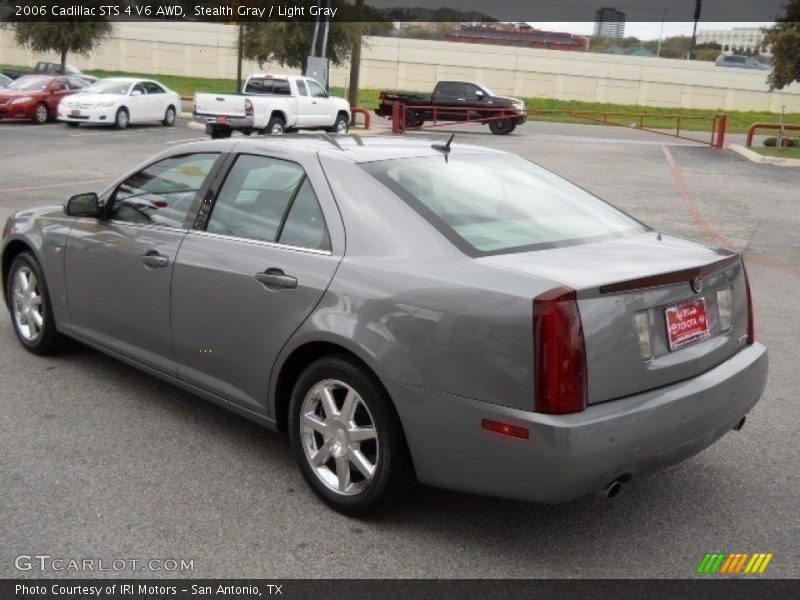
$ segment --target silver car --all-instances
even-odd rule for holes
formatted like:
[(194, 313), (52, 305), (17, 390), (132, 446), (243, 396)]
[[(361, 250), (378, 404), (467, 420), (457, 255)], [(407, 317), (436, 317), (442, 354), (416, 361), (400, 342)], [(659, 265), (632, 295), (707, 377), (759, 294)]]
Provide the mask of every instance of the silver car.
[(64, 206), (24, 210), (9, 218), (2, 236), (2, 273), (8, 306), (19, 341), (32, 352), (46, 355), (71, 337), (273, 429), (287, 432), (302, 474), (314, 492), (331, 507), (350, 515), (365, 515), (391, 506), (414, 481), (475, 493), (553, 503), (601, 491), (610, 497), (634, 477), (690, 457), (742, 423), (763, 392), (767, 375), (767, 350), (755, 341), (747, 275), (740, 255), (655, 231), (545, 169), (513, 155), (477, 147), (388, 139), (305, 135), (271, 140), (220, 140), (173, 147), (130, 172), (105, 191), (74, 196)]

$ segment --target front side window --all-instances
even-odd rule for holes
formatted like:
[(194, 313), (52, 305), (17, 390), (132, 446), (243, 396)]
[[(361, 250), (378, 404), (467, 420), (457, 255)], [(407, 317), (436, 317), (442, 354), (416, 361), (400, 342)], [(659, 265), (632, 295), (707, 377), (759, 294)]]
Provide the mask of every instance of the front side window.
[(120, 185), (114, 193), (110, 209), (110, 219), (129, 222), (182, 228), (198, 194), (219, 155), (215, 153), (200, 153), (170, 157), (153, 164), (132, 176)]
[(589, 242), (646, 230), (643, 225), (577, 186), (523, 159), (507, 155), (471, 155), (454, 152), (446, 162), (439, 156), (410, 159), (379, 161), (362, 165), (364, 169), (408, 203), (465, 253), (475, 256), (542, 249)]
[(241, 155), (237, 159), (226, 179), (215, 203), (206, 228), (208, 232), (261, 241), (274, 242), (307, 248), (328, 250), (330, 246), (329, 238), (322, 213), (310, 182), (302, 168), (296, 163), (264, 156)]
[(318, 98), (322, 98), (327, 97), (327, 94), (323, 88), (316, 82), (312, 80), (308, 80), (307, 83), (312, 97)]
[(141, 83), (138, 83), (133, 86), (131, 93), (132, 94), (138, 93), (137, 92), (142, 95), (146, 93), (144, 87)]

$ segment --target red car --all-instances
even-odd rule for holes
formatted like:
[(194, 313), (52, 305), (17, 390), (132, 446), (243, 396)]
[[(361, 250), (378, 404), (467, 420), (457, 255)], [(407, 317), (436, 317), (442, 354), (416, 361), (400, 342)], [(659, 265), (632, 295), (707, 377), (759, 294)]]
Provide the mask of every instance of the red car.
[(0, 91), (0, 119), (29, 119), (39, 124), (43, 124), (57, 115), (57, 107), (62, 98), (82, 90), (87, 84), (82, 80), (74, 76), (30, 75), (21, 77)]

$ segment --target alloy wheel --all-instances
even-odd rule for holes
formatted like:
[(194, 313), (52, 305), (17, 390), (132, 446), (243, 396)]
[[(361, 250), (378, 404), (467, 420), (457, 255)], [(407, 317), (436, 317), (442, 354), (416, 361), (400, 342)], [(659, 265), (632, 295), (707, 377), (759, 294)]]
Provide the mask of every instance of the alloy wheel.
[(44, 311), (41, 287), (35, 274), (30, 268), (23, 266), (18, 269), (14, 275), (12, 291), (13, 295), (13, 310), (15, 323), (19, 332), (26, 341), (31, 342), (36, 340), (41, 334), (44, 324)]
[(36, 107), (35, 112), (36, 121), (42, 124), (47, 122), (48, 116), (48, 111), (46, 105), (41, 104)]
[(270, 133), (274, 135), (279, 135), (284, 133), (284, 128), (282, 123), (280, 122), (274, 122), (270, 130)]
[(310, 389), (304, 398), (301, 409), (300, 429), (302, 446), (307, 461), (316, 477), (329, 489), (338, 494), (352, 496), (364, 491), (375, 477), (379, 458), (380, 446), (374, 419), (358, 392), (349, 385), (339, 380), (328, 379), (319, 382)]
[(340, 118), (337, 122), (337, 128), (336, 126), (337, 133), (342, 134), (346, 134), (348, 131), (348, 124), (346, 119), (344, 118)]

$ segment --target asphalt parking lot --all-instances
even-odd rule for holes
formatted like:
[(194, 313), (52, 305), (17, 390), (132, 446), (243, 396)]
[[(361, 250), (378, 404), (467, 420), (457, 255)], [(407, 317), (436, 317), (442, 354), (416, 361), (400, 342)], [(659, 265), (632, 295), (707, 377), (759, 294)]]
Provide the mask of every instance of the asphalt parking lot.
[[(80, 348), (58, 357), (40, 358), (27, 353), (15, 339), (7, 311), (0, 319), (0, 577), (66, 575), (58, 572), (17, 572), (13, 557), (37, 552), (65, 558), (172, 558), (193, 560), (195, 577), (692, 577), (705, 552), (771, 552), (775, 555), (763, 577), (800, 577), (800, 464), (798, 457), (800, 365), (800, 171), (753, 164), (732, 153), (641, 132), (595, 126), (530, 123), (507, 138), (468, 132), (458, 138), (519, 153), (578, 183), (658, 229), (746, 251), (755, 300), (757, 339), (769, 346), (771, 366), (768, 388), (741, 432), (729, 434), (712, 447), (682, 464), (632, 482), (613, 501), (589, 497), (558, 506), (527, 504), (421, 488), (398, 510), (377, 520), (354, 521), (326, 509), (306, 488), (282, 437), (94, 351)], [(168, 146), (203, 137), (180, 120), (178, 128), (136, 127), (125, 131), (0, 123), (0, 221), (19, 208), (60, 202), (73, 193), (99, 189), (141, 161)], [(146, 576), (177, 575), (150, 571)]]

